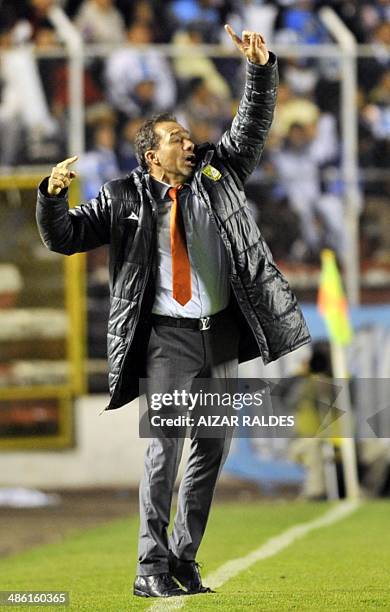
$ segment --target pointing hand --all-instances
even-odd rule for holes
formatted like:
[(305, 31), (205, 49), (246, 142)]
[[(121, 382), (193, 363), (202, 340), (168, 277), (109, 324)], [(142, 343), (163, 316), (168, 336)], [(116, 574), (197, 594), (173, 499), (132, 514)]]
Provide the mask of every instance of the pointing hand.
[(51, 174), (49, 178), (48, 187), (48, 193), (55, 196), (59, 194), (61, 190), (69, 186), (72, 180), (76, 177), (76, 172), (69, 170), (68, 166), (73, 163), (78, 159), (78, 156), (74, 156), (58, 163), (52, 170)]
[(238, 36), (236, 34), (229, 24), (224, 25), (225, 30), (228, 34), (240, 53), (253, 63), (257, 64), (264, 65), (268, 62), (269, 55), (264, 38), (261, 34), (255, 32), (247, 31), (242, 31), (242, 39)]

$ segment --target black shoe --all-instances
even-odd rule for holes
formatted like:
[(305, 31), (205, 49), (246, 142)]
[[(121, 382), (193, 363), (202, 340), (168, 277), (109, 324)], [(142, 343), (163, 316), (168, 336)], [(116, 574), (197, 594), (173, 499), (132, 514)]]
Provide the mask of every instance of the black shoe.
[(136, 576), (134, 583), (133, 594), (142, 597), (169, 597), (186, 595), (187, 593), (181, 588), (177, 584), (169, 573), (160, 574), (145, 576)]
[(182, 561), (175, 556), (170, 551), (169, 558), (169, 567), (172, 575), (186, 590), (188, 594), (209, 593), (214, 593), (214, 591), (208, 587), (203, 586), (199, 569), (199, 564), (194, 561)]

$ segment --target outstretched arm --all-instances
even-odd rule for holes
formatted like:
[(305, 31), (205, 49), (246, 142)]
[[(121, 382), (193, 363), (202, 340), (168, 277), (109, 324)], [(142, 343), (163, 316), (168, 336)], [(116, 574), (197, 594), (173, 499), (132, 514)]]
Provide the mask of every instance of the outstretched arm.
[(225, 29), (233, 42), (240, 52), (247, 59), (247, 72), (245, 88), (238, 109), (231, 126), (222, 136), (217, 145), (218, 154), (234, 171), (243, 183), (257, 165), (260, 159), (272, 121), (276, 99), (278, 80), (277, 62), (275, 55), (269, 52), (262, 34), (244, 31), (241, 39), (236, 35), (230, 26), (226, 24)]
[(39, 187), (38, 192), (36, 215), (37, 224), (43, 243), (51, 250), (67, 255), (92, 249), (110, 242), (110, 208), (105, 196), (103, 187), (98, 196), (79, 206), (69, 209), (68, 206), (67, 189), (77, 174), (69, 169), (69, 165), (77, 160), (77, 155), (56, 165), (52, 170), (50, 177), (43, 180)]

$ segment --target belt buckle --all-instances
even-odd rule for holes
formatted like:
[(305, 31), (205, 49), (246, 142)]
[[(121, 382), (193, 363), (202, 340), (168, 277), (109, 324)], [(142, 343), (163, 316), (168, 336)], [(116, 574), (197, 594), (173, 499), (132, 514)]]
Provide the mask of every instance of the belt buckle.
[(199, 319), (199, 330), (202, 331), (209, 330), (211, 326), (211, 321), (210, 317), (204, 317)]

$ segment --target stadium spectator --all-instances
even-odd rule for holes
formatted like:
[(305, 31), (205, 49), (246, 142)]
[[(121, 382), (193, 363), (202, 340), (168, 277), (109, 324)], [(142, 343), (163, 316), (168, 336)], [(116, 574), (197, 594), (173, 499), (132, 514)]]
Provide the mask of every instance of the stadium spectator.
[(31, 36), (33, 38), (37, 30), (42, 27), (46, 27), (48, 24), (48, 12), (51, 7), (55, 4), (57, 4), (56, 0), (29, 0), (27, 4), (25, 15), (32, 29)]
[[(160, 52), (149, 49), (142, 51), (136, 48), (123, 48), (115, 52), (108, 58), (105, 71), (107, 87), (107, 94), (114, 107), (126, 118), (130, 118), (140, 116), (145, 113), (168, 110), (176, 103), (176, 84), (168, 61)], [(151, 27), (145, 23), (132, 23), (128, 31), (127, 38), (128, 42), (134, 45), (153, 43), (153, 33)]]
[(10, 30), (0, 33), (0, 50), (5, 54), (1, 56), (0, 67), (0, 81), (1, 85), (0, 90), (0, 166), (9, 166), (16, 163), (21, 135), (21, 125), (18, 118), (18, 114), (13, 101), (15, 93), (12, 88), (7, 78), (7, 50), (12, 47), (12, 32)]
[[(62, 72), (65, 62), (64, 58), (43, 57), (38, 57), (38, 66), (48, 105), (50, 106), (54, 115), (57, 114), (54, 105), (55, 84), (58, 71)], [(51, 25), (47, 23), (36, 30), (34, 35), (33, 42), (36, 50), (43, 53), (52, 51), (54, 49), (60, 50), (61, 46), (55, 31)], [(61, 89), (66, 89), (66, 84), (61, 80)]]
[[(316, 435), (321, 429), (325, 422), (329, 424), (329, 414), (337, 396), (337, 389), (332, 383), (331, 365), (328, 347), (320, 343), (314, 343), (311, 357), (302, 364), (302, 370), (290, 379), (286, 379), (283, 402), (296, 416), (296, 429), (297, 437), (289, 443), (288, 455), (290, 460), (304, 464), (306, 468), (306, 473), (301, 498), (318, 502), (328, 498), (326, 471), (330, 470), (329, 460), (334, 459), (335, 455), (332, 445), (332, 438), (322, 438)], [(329, 433), (333, 438), (341, 433), (336, 418)], [(332, 478), (336, 478), (335, 471)]]
[(373, 194), (380, 196), (389, 192), (388, 169), (390, 154), (390, 71), (386, 71), (380, 80), (377, 87), (371, 90), (367, 98), (361, 93), (360, 97), (359, 132), (359, 158), (360, 164), (369, 174), (373, 168), (376, 173), (375, 180), (365, 181), (365, 194)]
[(320, 44), (330, 41), (325, 29), (320, 20), (316, 11), (315, 0), (297, 0), (292, 2), (289, 2), (290, 6), (286, 7), (282, 14), (282, 29), (291, 36), (290, 41), (294, 40), (298, 44)]
[(215, 136), (220, 134), (220, 132), (216, 126), (215, 123), (207, 119), (200, 119), (196, 120), (191, 120), (188, 122), (188, 126), (192, 131), (192, 136), (195, 143), (198, 144), (204, 142), (210, 142)]
[(281, 81), (279, 86), (277, 103), (275, 110), (275, 118), (271, 133), (272, 141), (278, 141), (286, 136), (292, 124), (297, 123), (311, 126), (315, 125), (318, 120), (320, 113), (318, 106), (311, 100), (307, 98), (298, 96), (294, 94), (291, 88), (285, 81)]
[[(256, 0), (247, 0), (244, 2), (238, 2), (232, 3), (231, 11), (227, 16), (226, 21), (234, 23), (236, 30), (240, 31), (244, 30), (247, 24), (251, 24), (252, 27), (262, 29), (265, 40), (269, 41), (273, 41), (275, 24), (278, 13), (278, 8), (274, 2), (265, 1), (260, 3)], [(220, 41), (223, 42), (223, 28), (221, 31)]]
[(386, 486), (389, 480), (390, 470), (390, 444), (388, 439), (370, 439), (366, 438), (359, 441), (357, 446), (359, 463), (361, 469), (362, 475), (361, 481), (364, 494), (370, 497), (375, 497), (387, 495)]
[(374, 89), (369, 97), (372, 99), (378, 99), (378, 103), (367, 104), (363, 110), (363, 115), (370, 129), (373, 136), (380, 141), (390, 138), (390, 111), (389, 92), (386, 92), (386, 87), (388, 87), (390, 79), (390, 74), (388, 71), (381, 80), (380, 84), (381, 85)]
[(120, 172), (118, 160), (115, 150), (116, 139), (114, 127), (111, 122), (104, 121), (96, 125), (94, 129), (94, 139), (93, 148), (80, 158), (79, 163), (79, 169), (82, 185), (83, 197), (88, 200), (94, 197), (103, 183), (120, 176)]
[[(69, 99), (69, 64), (65, 57), (40, 57), (38, 60), (38, 65), (47, 102), (53, 115), (62, 127), (59, 136), (62, 145), (67, 131), (66, 121), (68, 117)], [(92, 70), (93, 65), (87, 65), (84, 70), (84, 100), (86, 121), (89, 122), (96, 109), (100, 107), (104, 101), (104, 94), (99, 85)], [(34, 38), (35, 45), (41, 52), (48, 51), (55, 49), (61, 49), (59, 40), (53, 28), (49, 24), (45, 27), (42, 27), (37, 30)]]
[(358, 65), (359, 69), (358, 73), (359, 77), (359, 83), (367, 93), (374, 87), (375, 87), (382, 76), (390, 67), (390, 56), (388, 51), (390, 44), (390, 22), (386, 22), (381, 24), (374, 30), (372, 38), (370, 41), (374, 47), (375, 51), (375, 55), (373, 57), (361, 58)]
[(140, 118), (136, 118), (132, 119), (129, 119), (124, 125), (120, 133), (118, 145), (118, 160), (121, 172), (125, 174), (130, 172), (138, 166), (135, 149), (135, 136), (143, 120)]
[(369, 101), (374, 104), (377, 104), (381, 106), (390, 106), (390, 68), (384, 72), (377, 85), (369, 94)]
[(121, 7), (127, 27), (134, 23), (141, 23), (151, 28), (153, 32), (153, 41), (156, 43), (163, 43), (168, 44), (170, 41), (176, 26), (172, 19), (170, 12), (169, 2), (164, 2), (161, 0), (141, 0), (134, 2), (131, 0), (117, 0), (119, 9)]
[(84, 0), (81, 5), (75, 19), (75, 23), (82, 35), (85, 42), (92, 43), (120, 43), (125, 41), (125, 22), (120, 12), (115, 6), (113, 0)]
[[(342, 204), (337, 195), (330, 193), (322, 193), (321, 186), (320, 165), (324, 160), (324, 150), (315, 146), (315, 133), (307, 126), (294, 122), (290, 127), (287, 135), (280, 148), (273, 152), (272, 159), (277, 177), (291, 207), (300, 217), (302, 243), (295, 244), (295, 256), (300, 259), (317, 260), (320, 249), (325, 246), (333, 248), (342, 259), (344, 255), (344, 241)], [(324, 224), (324, 237), (318, 226), (317, 214)]]
[(222, 4), (219, 0), (172, 0), (170, 7), (170, 15), (177, 29), (184, 27), (190, 27), (195, 24), (202, 33), (206, 42), (217, 42), (221, 23), (220, 16), (217, 6)]
[(172, 42), (176, 45), (188, 46), (189, 53), (178, 56), (174, 58), (173, 63), (176, 76), (180, 79), (183, 84), (187, 83), (192, 79), (198, 77), (206, 81), (211, 92), (220, 97), (230, 97), (230, 91), (229, 86), (223, 77), (218, 71), (211, 58), (205, 55), (197, 53), (191, 54), (191, 47), (195, 47), (204, 44), (205, 40), (201, 31), (198, 27), (193, 25), (188, 27), (186, 31), (180, 29), (174, 36)]
[(295, 94), (304, 97), (311, 97), (313, 93), (320, 76), (318, 67), (312, 63), (309, 63), (305, 60), (301, 60), (293, 58), (289, 58), (286, 63), (283, 74), (285, 80)]
[[(207, 82), (201, 78), (195, 78), (190, 82), (188, 95), (183, 105), (179, 110), (179, 113), (186, 125), (190, 126), (191, 131), (196, 128), (196, 123), (200, 121), (202, 122), (206, 121), (213, 126), (212, 131), (213, 139), (219, 137), (229, 121), (232, 113), (231, 102), (229, 98), (223, 98), (216, 95), (211, 91)], [(204, 140), (198, 141), (203, 142)]]
[[(390, 5), (388, 0), (373, 0), (369, 1), (353, 0), (333, 0), (332, 7), (340, 16), (343, 21), (356, 37), (359, 43), (369, 43), (373, 32), (380, 24), (390, 20)], [(328, 2), (320, 2), (324, 5), (328, 5)]]
[(52, 6), (64, 4), (63, 0), (19, 0), (17, 3), (6, 2), (0, 3), (1, 11), (1, 23), (2, 29), (12, 31), (12, 35), (13, 43), (17, 45), (25, 44), (31, 42), (35, 42), (39, 30), (47, 30), (53, 27), (49, 16), (49, 12)]
[[(140, 0), (139, 2), (126, 4), (125, 15), (128, 20), (129, 25), (136, 22), (145, 24), (154, 28), (156, 20), (156, 16), (154, 10), (150, 1), (146, 0)], [(161, 30), (166, 28), (158, 28)]]
[[(2, 143), (1, 164), (10, 165), (26, 161), (34, 162), (44, 157), (44, 143), (57, 135), (57, 124), (50, 112), (47, 104), (38, 69), (31, 45), (16, 46), (13, 41), (13, 29), (1, 34), (0, 41), (0, 46), (2, 50), (0, 69), (1, 88), (0, 109), (1, 139)], [(24, 134), (26, 141), (23, 147), (19, 138)]]

